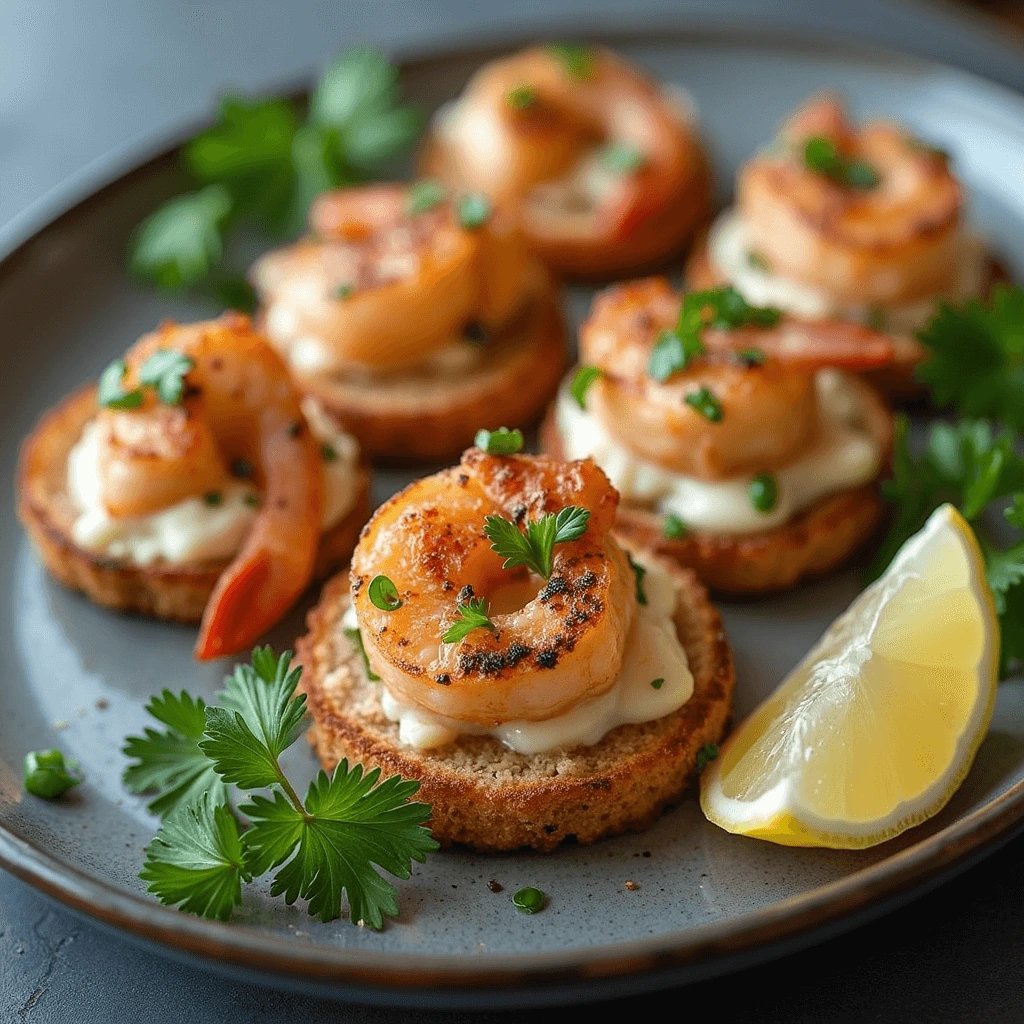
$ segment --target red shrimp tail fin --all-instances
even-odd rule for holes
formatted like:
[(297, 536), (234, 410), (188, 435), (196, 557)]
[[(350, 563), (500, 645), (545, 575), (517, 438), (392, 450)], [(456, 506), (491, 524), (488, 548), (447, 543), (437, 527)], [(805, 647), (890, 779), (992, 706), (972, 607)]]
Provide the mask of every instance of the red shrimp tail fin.
[(268, 621), (263, 613), (260, 592), (270, 576), (270, 557), (264, 552), (257, 557), (247, 560), (236, 569), (233, 565), (222, 575), (205, 609), (194, 654), (197, 660), (205, 661), (234, 655), (249, 647), (265, 633), (276, 619)]

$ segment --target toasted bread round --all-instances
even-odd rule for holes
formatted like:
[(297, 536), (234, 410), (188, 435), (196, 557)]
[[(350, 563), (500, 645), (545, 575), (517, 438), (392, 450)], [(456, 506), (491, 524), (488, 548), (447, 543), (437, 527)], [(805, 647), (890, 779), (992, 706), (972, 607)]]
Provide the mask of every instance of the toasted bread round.
[[(63, 584), (88, 596), (92, 601), (118, 610), (184, 623), (198, 623), (218, 578), (229, 563), (225, 558), (175, 566), (158, 562), (147, 566), (130, 565), (83, 549), (74, 543), (71, 530), (78, 513), (66, 488), (68, 455), (88, 421), (96, 414), (95, 387), (90, 385), (76, 392), (44, 416), (22, 446), (17, 482), (19, 518), (46, 568)], [(321, 537), (316, 566), (316, 579), (323, 579), (348, 560), (370, 511), (369, 471), (360, 466), (357, 503), (345, 517)]]
[(442, 462), (454, 460), (471, 444), (479, 428), (527, 426), (537, 419), (554, 393), (566, 365), (565, 327), (554, 290), (537, 298), (509, 329), (489, 342), (483, 358), (475, 367), (455, 373), (433, 370), (362, 379), (345, 379), (336, 376), (295, 373), (298, 386), (317, 399), (332, 418), (357, 439), (365, 456), (400, 462)]
[[(824, 575), (842, 564), (875, 532), (885, 511), (877, 483), (871, 483), (827, 496), (780, 527), (756, 533), (736, 535), (691, 531), (681, 538), (665, 538), (663, 531), (664, 517), (648, 509), (619, 503), (615, 532), (622, 543), (631, 549), (652, 552), (693, 569), (704, 583), (715, 592), (733, 595), (760, 595), (788, 589), (806, 579)], [(868, 428), (882, 446), (883, 464), (888, 458), (892, 442), (892, 417), (883, 399), (871, 385), (857, 379), (855, 384), (862, 397)], [(552, 406), (541, 427), (541, 450), (556, 457), (565, 457)]]
[[(927, 354), (925, 347), (911, 334), (892, 334), (891, 339), (894, 345), (894, 358), (891, 364), (882, 368), (865, 372), (863, 376), (877, 387), (891, 400), (902, 403), (912, 402), (924, 398), (927, 388), (916, 379), (916, 370)], [(696, 239), (685, 266), (684, 283), (688, 291), (721, 287), (731, 282), (711, 258), (709, 246), (709, 231), (704, 229)], [(984, 292), (994, 283), (1007, 277), (1005, 272), (993, 258), (989, 257)]]
[(730, 717), (734, 675), (733, 657), (719, 616), (693, 573), (665, 561), (676, 583), (678, 602), (675, 621), (694, 679), (694, 694), (679, 710), (654, 722), (616, 727), (598, 743), (528, 756), (513, 752), (491, 737), (464, 736), (442, 749), (420, 752), (401, 745), (397, 727), (381, 711), (379, 683), (368, 680), (361, 652), (351, 644), (340, 623), (350, 600), (347, 574), (332, 579), (308, 619), (308, 633), (297, 642), (297, 659), (303, 666), (302, 684), (313, 719), (309, 737), (324, 767), (330, 771), (342, 758), (420, 781), (418, 798), (432, 805), (430, 826), (439, 842), (464, 844), (480, 851), (503, 851), (526, 847), (548, 852), (570, 837), (582, 843), (649, 826), (666, 806), (676, 801), (696, 772), (697, 753), (707, 744), (721, 741)]

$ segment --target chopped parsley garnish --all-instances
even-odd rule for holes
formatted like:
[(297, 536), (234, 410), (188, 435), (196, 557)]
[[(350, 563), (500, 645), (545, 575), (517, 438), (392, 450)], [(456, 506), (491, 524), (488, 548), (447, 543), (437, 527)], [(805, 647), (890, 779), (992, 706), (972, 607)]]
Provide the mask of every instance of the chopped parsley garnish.
[(524, 445), (524, 438), (521, 430), (501, 427), (493, 431), (482, 429), (477, 432), (474, 443), (476, 447), (489, 454), (496, 455), (508, 455), (515, 454), (521, 451)]
[(647, 568), (634, 560), (632, 556), (627, 551), (627, 556), (629, 564), (635, 576), (635, 591), (638, 604), (642, 606), (646, 606), (648, 601), (645, 589), (644, 580), (647, 573)]
[(174, 405), (180, 403), (184, 388), (184, 377), (194, 366), (193, 360), (181, 353), (170, 349), (161, 349), (153, 353), (142, 365), (139, 370), (140, 385), (152, 387), (156, 390), (159, 399), (163, 404)]
[(603, 166), (619, 175), (628, 175), (634, 173), (643, 167), (646, 162), (645, 154), (639, 149), (625, 144), (613, 143), (606, 146), (600, 153), (600, 161)]
[(1017, 430), (1024, 430), (1024, 289), (1014, 285), (1000, 284), (992, 288), (988, 301), (970, 299), (958, 307), (940, 302), (938, 310), (918, 336), (928, 351), (928, 357), (919, 368), (916, 376), (931, 389), (933, 402), (940, 407), (952, 406), (962, 417), (992, 419)]
[(363, 660), (365, 673), (368, 680), (374, 682), (380, 681), (380, 676), (373, 672), (362, 638), (361, 631), (357, 628), (347, 628), (342, 631), (350, 642), (357, 650)]
[(683, 401), (698, 414), (710, 422), (715, 423), (720, 422), (723, 416), (722, 406), (716, 397), (705, 385), (697, 390), (688, 393)]
[(542, 910), (546, 903), (546, 895), (540, 890), (534, 887), (526, 887), (516, 891), (512, 897), (512, 902), (516, 909), (524, 913), (532, 915)]
[(561, 63), (570, 76), (578, 80), (583, 80), (587, 78), (593, 73), (595, 61), (594, 54), (590, 47), (578, 44), (565, 44), (557, 43), (549, 45), (548, 49)]
[(216, 491), (212, 491), (204, 494), (204, 501), (208, 506), (215, 507), (220, 506), (223, 502), (223, 496), (222, 492)]
[(507, 569), (525, 565), (532, 571), (546, 579), (552, 575), (553, 545), (577, 539), (584, 534), (590, 515), (589, 511), (577, 506), (567, 506), (556, 514), (549, 514), (536, 521), (527, 523), (524, 534), (515, 523), (494, 515), (485, 518), (484, 533), (491, 542), (492, 549), (505, 559), (502, 567)]
[(688, 535), (688, 529), (681, 517), (674, 513), (668, 513), (665, 518), (662, 525), (662, 532), (665, 537), (669, 539), (681, 539)]
[(877, 171), (867, 163), (862, 161), (850, 160), (840, 155), (834, 142), (825, 136), (814, 136), (805, 141), (803, 151), (804, 164), (809, 170), (827, 177), (846, 187), (862, 190), (868, 190), (878, 185), (881, 179)]
[(248, 493), (243, 495), (242, 502), (248, 506), (254, 508), (259, 508), (261, 504), (260, 498), (257, 494)]
[(412, 147), (423, 120), (418, 111), (401, 103), (398, 73), (381, 53), (367, 48), (347, 51), (325, 69), (305, 111), (292, 100), (224, 98), (215, 125), (192, 140), (183, 148), (183, 163), (195, 189), (165, 202), (136, 229), (128, 249), (131, 271), (160, 288), (170, 290), (199, 286), (236, 308), (246, 308), (253, 299), (239, 272), (222, 268), (229, 236), (244, 224), (269, 237), (296, 236), (304, 230), (309, 205), (319, 192), (381, 176)]
[(747, 254), (747, 262), (750, 267), (765, 274), (770, 274), (772, 271), (772, 266), (767, 257), (757, 250), (750, 250)]
[(255, 472), (255, 466), (248, 460), (242, 457), (238, 457), (231, 460), (229, 464), (229, 471), (231, 475), (238, 479), (252, 479)]
[(776, 477), (771, 473), (758, 474), (750, 483), (748, 492), (751, 504), (754, 509), (764, 514), (768, 514), (775, 509), (778, 499), (778, 485)]
[(390, 578), (384, 575), (377, 575), (371, 581), (368, 588), (368, 596), (372, 604), (377, 608), (391, 613), (401, 607), (403, 603), (399, 595), (397, 588)]
[[(190, 742), (197, 728), (195, 708), (205, 711), (202, 738), (183, 749), (184, 766), (177, 775), (186, 778), (201, 758), (221, 787), (270, 790), (270, 797), (256, 794), (234, 814), (223, 799), (193, 784), (192, 791), (181, 795), (148, 847), (141, 877), (161, 902), (207, 917), (227, 919), (241, 900), (242, 885), (276, 868), (270, 892), (291, 904), (299, 897), (308, 901), (308, 912), (326, 922), (340, 916), (343, 895), (347, 900), (352, 921), (377, 929), (398, 912), (395, 887), (378, 872), (377, 867), (399, 878), (409, 878), (411, 860), (421, 861), (438, 846), (424, 825), (431, 809), (422, 803), (409, 803), (419, 784), (396, 776), (381, 781), (379, 768), (364, 774), (362, 766), (341, 761), (331, 776), (320, 771), (302, 800), (281, 767), (280, 755), (299, 738), (305, 714), (305, 695), (295, 693), (301, 670), (291, 668), (289, 654), (275, 657), (268, 647), (254, 650), (251, 665), (238, 665), (214, 707), (183, 694), (178, 703), (185, 709)], [(151, 752), (135, 751), (141, 762), (130, 770), (151, 773), (158, 787), (177, 765), (174, 749)]]
[(60, 750), (56, 749), (33, 751), (26, 754), (23, 761), (23, 784), (26, 792), (46, 800), (54, 799), (82, 782), (83, 776), (78, 763), (70, 758), (66, 758)]
[(933, 423), (924, 450), (915, 456), (908, 443), (908, 421), (903, 415), (897, 416), (892, 479), (882, 482), (883, 495), (897, 508), (890, 529), (869, 571), (872, 578), (882, 574), (902, 544), (922, 527), (930, 514), (946, 501), (956, 505), (974, 529), (986, 558), (986, 575), (994, 595), (1000, 621), (1003, 673), (1024, 658), (1024, 539), (1003, 548), (984, 530), (983, 521), (991, 505), (1009, 500), (1013, 501), (1005, 516), (1008, 524), (1019, 527), (1024, 523), (1024, 458), (1017, 454), (1018, 437), (1008, 430), (996, 432), (984, 421), (964, 421), (957, 424)]
[(352, 294), (354, 289), (351, 283), (340, 283), (333, 290), (333, 298), (339, 301), (343, 301), (349, 298)]
[(478, 229), (487, 222), (493, 212), (491, 203), (487, 197), (478, 193), (473, 193), (462, 197), (459, 201), (457, 211), (458, 219), (461, 226), (468, 230)]
[(470, 597), (465, 604), (459, 603), (456, 610), (458, 618), (448, 629), (442, 637), (442, 642), (446, 644), (457, 643), (474, 630), (482, 627), (495, 632), (496, 628), (489, 618), (489, 605), (485, 597), (475, 598)]
[(335, 448), (330, 443), (325, 442), (321, 444), (321, 455), (324, 461), (331, 462), (338, 460), (338, 454)]
[(746, 348), (737, 351), (734, 355), (736, 362), (749, 369), (758, 367), (764, 364), (766, 358), (765, 354), (761, 349), (755, 348)]
[(663, 677), (659, 677), (651, 681), (651, 687), (656, 690), (660, 690), (663, 685), (665, 681)]
[(595, 380), (602, 376), (603, 371), (595, 366), (581, 366), (576, 372), (570, 387), (570, 392), (582, 410), (586, 408), (585, 397), (588, 390)]
[(696, 760), (696, 769), (698, 773), (702, 773), (709, 763), (717, 759), (720, 751), (718, 745), (714, 743), (708, 743), (701, 748), (698, 752)]
[(538, 96), (536, 88), (530, 85), (523, 84), (510, 90), (506, 95), (506, 100), (510, 107), (517, 111), (525, 111), (532, 107), (537, 100)]
[(690, 293), (684, 296), (675, 330), (662, 332), (651, 351), (648, 366), (649, 374), (660, 382), (664, 382), (674, 373), (686, 368), (692, 360), (706, 352), (701, 333), (705, 327), (723, 330), (734, 330), (749, 326), (767, 328), (776, 325), (781, 317), (781, 311), (772, 307), (753, 307), (732, 285), (722, 288), (705, 290)]
[(445, 201), (446, 191), (442, 183), (432, 180), (425, 180), (414, 183), (410, 188), (406, 204), (407, 213), (411, 216), (416, 216), (433, 209)]
[(119, 409), (130, 409), (137, 408), (144, 400), (143, 391), (139, 388), (127, 392), (122, 384), (128, 370), (124, 360), (119, 359), (108, 365), (101, 375), (98, 383), (97, 396), (97, 402), (100, 407)]

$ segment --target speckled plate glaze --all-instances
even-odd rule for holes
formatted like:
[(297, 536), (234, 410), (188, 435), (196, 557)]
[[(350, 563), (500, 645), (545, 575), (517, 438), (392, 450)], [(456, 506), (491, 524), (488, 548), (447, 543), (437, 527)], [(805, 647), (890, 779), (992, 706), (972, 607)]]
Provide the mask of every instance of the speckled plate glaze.
[[(896, 841), (863, 853), (789, 849), (724, 834), (704, 820), (692, 795), (645, 833), (549, 855), (478, 856), (467, 852), (440, 852), (400, 885), (402, 917), (378, 934), (341, 922), (322, 925), (255, 886), (230, 924), (208, 922), (156, 905), (135, 876), (157, 822), (121, 786), (123, 736), (142, 729), (147, 696), (168, 685), (212, 695), (226, 667), (191, 661), (192, 630), (112, 615), (51, 583), (33, 557), (9, 504), (0, 521), (0, 649), (5, 674), (0, 699), (0, 863), (72, 907), (177, 955), (196, 956), (235, 974), (364, 1000), (433, 1005), (508, 1005), (596, 998), (702, 977), (792, 949), (909, 898), (1008, 838), (1024, 819), (1024, 685), (1015, 680), (1001, 686), (992, 729), (964, 786), (939, 816)], [(963, 73), (895, 55), (800, 43), (663, 33), (609, 40), (656, 75), (690, 89), (703, 116), (724, 202), (736, 166), (796, 103), (819, 87), (838, 86), (860, 113), (890, 113), (952, 152), (973, 193), (972, 214), (1018, 278), (1024, 267), (1024, 99)], [(4, 492), (11, 496), (19, 442), (39, 414), (165, 316), (189, 320), (216, 310), (154, 295), (127, 282), (122, 261), (127, 232), (157, 202), (180, 186), (172, 155), (135, 170), (61, 217), (0, 264), (0, 323), (4, 323), (0, 468)], [(743, 716), (774, 687), (859, 589), (854, 570), (771, 601), (723, 606), (739, 669), (735, 714)], [(57, 744), (83, 764), (87, 781), (68, 799), (52, 805), (22, 794), (19, 767), (25, 751)], [(453, 96), (487, 52), (412, 59), (405, 64), (408, 92), (428, 109)], [(532, 918), (514, 911), (509, 895), (526, 884), (550, 894), (548, 909)], [(302, 628), (301, 608), (270, 639), (287, 648)], [(304, 743), (289, 752), (294, 773), (309, 776), (315, 761)], [(407, 479), (379, 473), (374, 486), (379, 501)], [(590, 297), (580, 288), (567, 295), (568, 309), (578, 319)]]

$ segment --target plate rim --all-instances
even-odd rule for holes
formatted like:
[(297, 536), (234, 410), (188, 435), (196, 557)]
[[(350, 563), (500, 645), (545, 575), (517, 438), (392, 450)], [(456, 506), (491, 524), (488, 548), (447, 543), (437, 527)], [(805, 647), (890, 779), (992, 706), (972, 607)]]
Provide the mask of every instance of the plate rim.
[[(992, 851), (1024, 826), (1024, 778), (979, 807), (918, 842), (850, 874), (764, 908), (716, 922), (650, 937), (569, 950), (513, 954), (482, 953), (461, 959), (450, 955), (384, 952), (304, 943), (245, 924), (210, 921), (161, 905), (143, 893), (134, 893), (91, 875), (35, 844), (0, 816), (0, 866), (39, 891), (91, 919), (176, 954), (275, 976), (279, 981), (318, 982), (335, 988), (407, 994), (453, 988), (463, 994), (539, 985), (542, 990), (711, 966), (754, 951), (800, 940), (828, 927), (840, 928), (873, 912), (882, 913), (903, 894), (909, 899)], [(1016, 111), (1024, 134), (1024, 97), (1005, 85), (935, 59), (871, 44), (856, 44), (783, 29), (760, 31), (679, 23), (667, 25), (601, 27), (587, 39), (618, 44), (645, 42), (662, 45), (699, 40), (758, 48), (780, 47), (838, 54), (841, 58), (939, 69), (998, 97)], [(84, 195), (77, 175), (54, 190), (74, 197), (70, 205), (20, 239), (0, 259), (0, 281), (27, 256), (27, 249), (131, 181), (176, 161), (179, 146), (205, 123), (193, 119), (143, 146), (132, 144), (86, 168), (94, 185)], [(392, 53), (404, 69), (508, 49), (529, 41), (533, 36), (504, 33), (468, 39), (461, 43), (398, 47)]]

